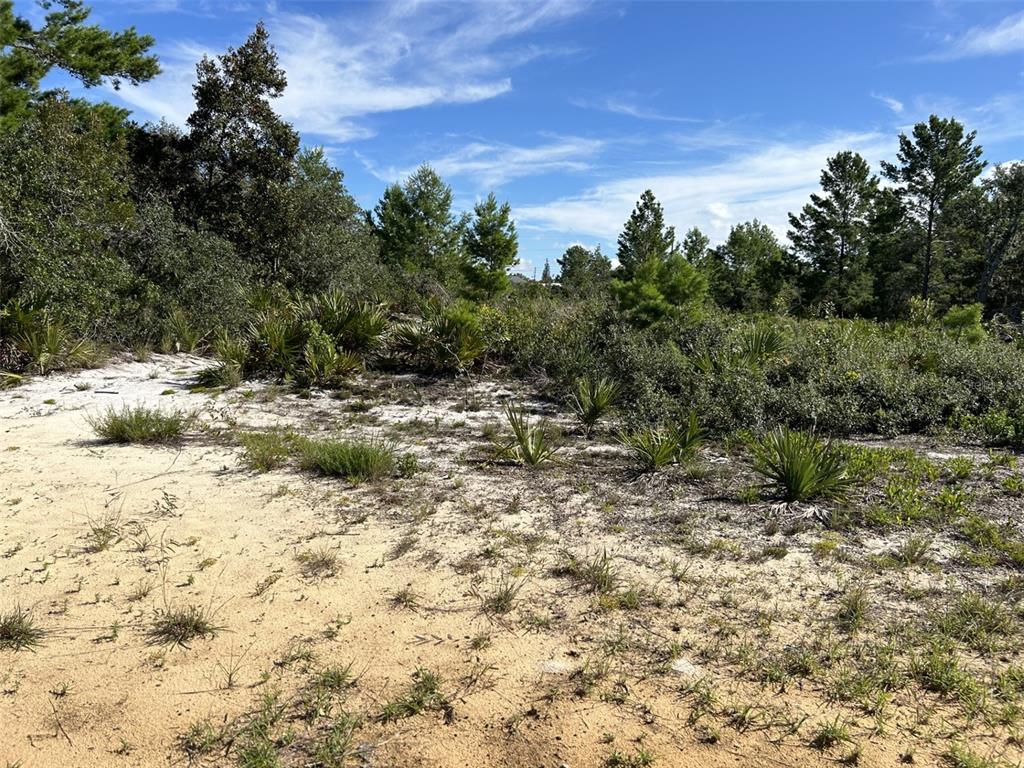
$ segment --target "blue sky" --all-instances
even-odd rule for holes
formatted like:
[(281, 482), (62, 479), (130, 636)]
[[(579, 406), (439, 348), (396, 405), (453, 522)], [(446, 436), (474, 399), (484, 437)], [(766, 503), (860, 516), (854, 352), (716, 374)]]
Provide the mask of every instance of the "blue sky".
[[(615, 236), (643, 189), (652, 187), (679, 233), (696, 224), (719, 242), (736, 222), (758, 217), (784, 236), (787, 211), (798, 209), (815, 188), (824, 159), (840, 149), (857, 149), (875, 165), (895, 154), (898, 133), (932, 112), (955, 116), (977, 131), (990, 163), (1024, 158), (1024, 3), (874, 2), (767, 3), (568, 2), (444, 4), (437, 3), (233, 2), (226, 0), (93, 0), (94, 20), (113, 29), (128, 25), (155, 36), (165, 74), (138, 88), (87, 93), (130, 107), (138, 119), (183, 122), (190, 111), (195, 60), (242, 43), (258, 19), (264, 19), (288, 75), (290, 87), (276, 108), (301, 131), (305, 144), (324, 145), (359, 202), (371, 208), (387, 183), (401, 178), (422, 161), (430, 162), (455, 189), (457, 207), (466, 208), (490, 190), (512, 203), (520, 234), (522, 271), (529, 273), (576, 241), (614, 252)], [(15, 7), (37, 14), (25, 0)]]

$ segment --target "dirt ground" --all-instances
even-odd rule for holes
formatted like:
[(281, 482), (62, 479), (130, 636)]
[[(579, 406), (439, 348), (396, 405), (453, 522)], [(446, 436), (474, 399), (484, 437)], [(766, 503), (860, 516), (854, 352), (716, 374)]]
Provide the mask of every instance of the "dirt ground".
[[(0, 650), (0, 766), (330, 765), (323, 747), (340, 712), (359, 719), (338, 766), (772, 766), (937, 764), (954, 744), (969, 748), (988, 764), (1020, 764), (1020, 748), (1005, 723), (967, 718), (947, 701), (906, 682), (889, 691), (884, 718), (862, 703), (839, 699), (818, 676), (760, 674), (773, 658), (802, 643), (831, 641), (838, 655), (869, 644), (825, 626), (852, 581), (869, 582), (878, 601), (876, 624), (891, 634), (900, 617), (914, 618), (936, 589), (986, 588), (1006, 574), (960, 572), (950, 566), (954, 545), (936, 538), (931, 569), (864, 569), (862, 559), (894, 543), (871, 531), (842, 541), (849, 557), (822, 557), (829, 534), (814, 525), (784, 535), (766, 521), (814, 512), (735, 500), (745, 472), (722, 447), (705, 449), (702, 473), (632, 477), (620, 448), (608, 434), (588, 441), (566, 429), (562, 464), (537, 470), (489, 460), (502, 400), (514, 398), (559, 421), (555, 406), (501, 381), (435, 382), (384, 376), (359, 382), (339, 397), (300, 395), (266, 383), (216, 395), (188, 392), (188, 383), (205, 361), (185, 356), (154, 356), (152, 360), (39, 379), (0, 393), (0, 611), (25, 610), (47, 634), (33, 650)], [(358, 486), (305, 473), (291, 465), (260, 474), (245, 467), (235, 435), (275, 425), (310, 435), (386, 435), (419, 461), (416, 475)], [(203, 427), (173, 446), (108, 445), (97, 440), (87, 418), (119, 404), (198, 410)], [(250, 721), (270, 695), (280, 704), (274, 762), (244, 762), (235, 725)], [(182, 645), (160, 643), (151, 629), (163, 612), (187, 607), (204, 612), (216, 631)], [(388, 718), (380, 714), (413, 686), (419, 669), (440, 677), (439, 693), (419, 711)], [(344, 697), (310, 714), (310, 684), (323, 669), (350, 669)], [(565, 564), (600, 562), (605, 555), (612, 587), (598, 589)], [(222, 735), (207, 749), (185, 739), (198, 722)], [(488, 599), (512, 586), (510, 610), (488, 610)], [(833, 743), (820, 738), (823, 723), (846, 728)], [(1013, 663), (1017, 651), (1006, 645), (997, 662)]]

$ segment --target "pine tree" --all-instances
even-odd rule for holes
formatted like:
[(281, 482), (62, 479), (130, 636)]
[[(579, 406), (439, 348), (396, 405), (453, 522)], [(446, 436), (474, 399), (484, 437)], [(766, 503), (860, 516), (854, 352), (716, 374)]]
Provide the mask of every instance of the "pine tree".
[(923, 299), (928, 299), (932, 288), (935, 257), (935, 248), (943, 214), (950, 203), (972, 185), (986, 164), (981, 158), (983, 148), (975, 145), (976, 132), (965, 133), (963, 125), (953, 119), (943, 119), (932, 114), (927, 122), (914, 125), (911, 138), (902, 133), (899, 138), (898, 165), (883, 161), (882, 166), (885, 177), (901, 185), (901, 196), (907, 208), (923, 229), (924, 239), (920, 294)]
[(467, 267), (467, 278), (473, 291), (481, 297), (488, 298), (508, 290), (510, 283), (508, 270), (518, 262), (518, 240), (515, 226), (511, 219), (510, 205), (506, 202), (499, 205), (495, 196), (492, 192), (485, 200), (474, 207), (474, 217), (464, 236), (464, 243), (468, 260)]
[[(1001, 304), (1000, 309), (1019, 314), (1021, 298), (1020, 288), (1024, 283), (1024, 272), (1021, 268), (1024, 254), (1024, 161), (998, 166), (990, 178), (983, 184), (986, 195), (984, 208), (985, 230), (985, 248), (983, 270), (977, 290), (977, 300), (988, 306), (994, 286)], [(1013, 286), (1009, 292), (1006, 286)]]
[(552, 282), (552, 278), (549, 261), (545, 259), (544, 267), (542, 272), (541, 281), (544, 284), (549, 284)]
[(620, 307), (635, 324), (643, 326), (650, 325), (672, 315), (678, 319), (697, 317), (702, 308), (707, 289), (707, 281), (697, 268), (685, 258), (676, 242), (674, 228), (665, 226), (663, 211), (650, 190), (645, 190), (618, 239), (618, 277), (612, 285)]
[(678, 250), (674, 228), (665, 226), (663, 209), (651, 190), (645, 190), (619, 236), (617, 254), (620, 276), (626, 280), (630, 279), (641, 264), (650, 259), (663, 263)]
[(213, 59), (205, 56), (197, 66), (197, 82), (193, 89), (196, 106), (187, 121), (186, 153), (195, 173), (186, 197), (196, 217), (206, 220), (217, 233), (234, 243), (237, 249), (268, 278), (277, 278), (291, 233), (284, 203), (299, 147), (299, 134), (273, 111), (270, 101), (282, 95), (287, 83), (262, 21), (242, 46)]
[(452, 191), (430, 166), (422, 165), (401, 185), (395, 184), (388, 187), (374, 211), (372, 222), (380, 242), (381, 258), (386, 264), (411, 272), (421, 273), (448, 287), (456, 287), (461, 283), (466, 264), (462, 243), (463, 223), (457, 220), (452, 212)]
[(858, 311), (867, 306), (872, 299), (870, 280), (865, 268), (866, 264), (869, 224), (878, 188), (878, 179), (871, 175), (868, 163), (856, 152), (844, 151), (828, 159), (821, 176), (822, 195), (814, 194), (799, 215), (789, 214), (791, 229), (788, 236), (796, 252), (808, 258), (810, 263), (809, 292), (814, 299), (832, 301), (843, 312)]
[(557, 262), (560, 268), (559, 281), (563, 289), (577, 295), (591, 294), (606, 288), (610, 280), (611, 272), (611, 262), (602, 254), (599, 245), (592, 251), (581, 245), (576, 244), (569, 247)]
[(46, 15), (43, 26), (34, 30), (30, 20), (14, 15), (13, 0), (0, 0), (0, 130), (10, 130), (22, 120), (28, 107), (43, 95), (40, 89), (41, 82), (53, 68), (62, 69), (87, 87), (97, 87), (107, 80), (116, 90), (122, 81), (136, 84), (149, 80), (161, 72), (156, 57), (147, 53), (155, 42), (151, 36), (138, 34), (132, 26), (116, 34), (86, 23), (92, 11), (79, 0), (57, 0), (44, 4), (44, 8), (59, 7)]

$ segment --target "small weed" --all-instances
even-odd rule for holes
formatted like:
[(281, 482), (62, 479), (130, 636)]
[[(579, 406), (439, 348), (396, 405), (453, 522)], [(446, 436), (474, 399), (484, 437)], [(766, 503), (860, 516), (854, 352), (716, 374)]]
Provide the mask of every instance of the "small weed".
[(379, 721), (386, 722), (414, 716), (426, 711), (443, 711), (446, 722), (453, 720), (454, 710), (449, 700), (441, 691), (442, 680), (435, 674), (423, 668), (416, 670), (412, 676), (412, 683), (405, 694), (384, 704), (378, 717)]
[(474, 589), (474, 595), (481, 601), (481, 610), (487, 615), (504, 615), (510, 612), (514, 606), (518, 594), (525, 583), (525, 579), (518, 580), (507, 574), (503, 574), (488, 592), (482, 593)]
[(321, 579), (336, 575), (340, 570), (340, 563), (337, 553), (327, 548), (321, 548), (317, 550), (307, 550), (296, 554), (295, 559), (299, 563), (302, 573), (306, 578)]

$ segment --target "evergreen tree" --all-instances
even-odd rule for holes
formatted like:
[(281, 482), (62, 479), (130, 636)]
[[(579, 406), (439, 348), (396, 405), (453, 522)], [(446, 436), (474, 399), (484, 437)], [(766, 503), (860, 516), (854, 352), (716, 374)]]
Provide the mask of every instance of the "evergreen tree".
[(576, 295), (587, 295), (595, 293), (606, 288), (611, 280), (611, 265), (609, 259), (602, 254), (599, 245), (592, 251), (581, 245), (576, 244), (569, 247), (557, 262), (560, 268), (559, 281), (564, 290)]
[(552, 277), (551, 273), (549, 260), (545, 259), (545, 262), (541, 278), (541, 282), (546, 285), (552, 283)]
[(789, 214), (791, 229), (788, 236), (796, 252), (809, 260), (810, 266), (808, 285), (810, 296), (815, 301), (833, 302), (842, 313), (857, 312), (869, 306), (872, 298), (870, 277), (866, 269), (868, 233), (872, 210), (878, 189), (878, 180), (871, 173), (867, 162), (856, 152), (844, 151), (828, 159), (826, 167), (821, 176), (822, 195), (814, 194), (799, 215)]
[(984, 182), (985, 200), (984, 208), (985, 230), (985, 247), (983, 268), (977, 291), (977, 300), (987, 306), (992, 305), (1019, 318), (1024, 285), (1024, 202), (1024, 161), (997, 166), (990, 178)]
[(492, 192), (486, 199), (475, 206), (473, 219), (464, 236), (464, 244), (468, 260), (467, 267), (467, 278), (473, 291), (483, 297), (491, 297), (508, 290), (510, 283), (508, 270), (518, 262), (518, 240), (515, 226), (511, 219), (511, 209), (507, 202), (500, 205)]
[(197, 67), (197, 82), (194, 88), (196, 107), (186, 122), (190, 130), (185, 149), (194, 174), (187, 192), (188, 203), (195, 216), (208, 222), (217, 233), (227, 238), (267, 278), (278, 279), (294, 223), (287, 215), (285, 200), (300, 142), (296, 131), (273, 111), (270, 101), (282, 95), (287, 83), (262, 21), (242, 46), (212, 60), (205, 56)]
[(694, 227), (686, 232), (682, 242), (682, 251), (684, 256), (688, 262), (696, 266), (700, 267), (704, 265), (708, 257), (710, 240), (698, 227)]
[(665, 227), (663, 210), (651, 190), (645, 190), (618, 238), (617, 258), (619, 263), (619, 272), (622, 279), (629, 280), (642, 263), (650, 259), (664, 263), (678, 248), (676, 241), (674, 227)]
[(154, 43), (153, 37), (138, 34), (132, 27), (116, 33), (86, 23), (92, 11), (79, 0), (49, 0), (39, 4), (45, 9), (57, 8), (46, 15), (42, 26), (35, 30), (30, 21), (14, 14), (13, 0), (0, 0), (0, 131), (12, 129), (23, 119), (27, 109), (43, 95), (40, 90), (41, 82), (53, 68), (62, 69), (88, 87), (97, 87), (107, 80), (117, 89), (123, 80), (135, 84), (151, 79), (160, 72), (156, 57), (147, 53)]
[(935, 248), (943, 215), (948, 205), (971, 186), (984, 168), (985, 162), (981, 160), (982, 148), (975, 145), (976, 132), (965, 133), (963, 125), (953, 119), (943, 119), (931, 114), (927, 123), (919, 123), (914, 126), (911, 137), (901, 133), (899, 140), (898, 163), (882, 162), (883, 174), (889, 179), (901, 185), (901, 196), (907, 209), (923, 229), (923, 253), (920, 271), (920, 294), (923, 299), (928, 299), (932, 289), (935, 267)]
[(774, 311), (789, 305), (793, 300), (798, 271), (796, 260), (780, 244), (770, 228), (756, 220), (733, 226), (726, 242), (717, 248), (712, 258), (714, 279), (712, 295), (718, 303), (725, 307), (749, 312)]
[(684, 258), (675, 239), (674, 228), (665, 226), (662, 208), (650, 190), (645, 190), (618, 239), (618, 278), (612, 283), (620, 307), (633, 322), (639, 325), (650, 325), (666, 317), (693, 318), (701, 312), (708, 284), (699, 270)]
[(422, 273), (448, 287), (456, 287), (460, 282), (466, 263), (461, 241), (464, 223), (457, 220), (452, 212), (452, 190), (428, 165), (422, 165), (401, 185), (395, 184), (388, 187), (375, 209), (372, 222), (380, 242), (381, 259), (388, 265), (410, 272)]

